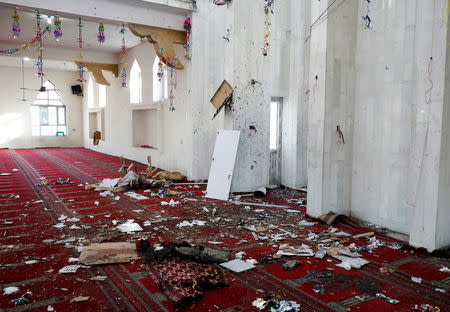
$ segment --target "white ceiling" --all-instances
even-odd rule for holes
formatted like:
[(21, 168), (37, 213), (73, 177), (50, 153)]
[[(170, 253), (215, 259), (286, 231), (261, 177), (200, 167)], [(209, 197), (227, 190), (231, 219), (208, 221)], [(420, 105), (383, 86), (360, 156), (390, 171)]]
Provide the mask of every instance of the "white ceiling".
[[(36, 29), (36, 18), (33, 12), (18, 10), (21, 32), (19, 37), (14, 40), (11, 29), (14, 7), (9, 5), (0, 4), (0, 42), (2, 47), (15, 48), (29, 42), (35, 37)], [(103, 21), (83, 21), (82, 33), (83, 37), (83, 50), (110, 52), (116, 53), (121, 51), (122, 39), (122, 34), (120, 33), (121, 23), (114, 24), (110, 22), (104, 24), (105, 30), (104, 32), (106, 39), (102, 45), (97, 42), (98, 23)], [(44, 49), (53, 48), (78, 49), (78, 19), (71, 17), (65, 17), (64, 15), (60, 17), (62, 23), (61, 27), (64, 34), (58, 43), (52, 34), (47, 33), (44, 37), (43, 42)], [(125, 42), (127, 48), (135, 46), (141, 41), (135, 36), (125, 27)], [(41, 28), (43, 29), (47, 23), (46, 14), (51, 15), (55, 13), (41, 12)]]

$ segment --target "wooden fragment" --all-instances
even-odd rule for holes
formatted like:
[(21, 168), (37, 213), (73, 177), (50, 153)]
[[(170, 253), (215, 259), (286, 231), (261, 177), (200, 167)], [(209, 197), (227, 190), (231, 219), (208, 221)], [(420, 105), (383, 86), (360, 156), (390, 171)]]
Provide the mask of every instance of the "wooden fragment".
[(352, 237), (355, 239), (363, 238), (368, 237), (375, 235), (374, 232), (366, 232), (368, 233), (363, 233), (355, 235)]
[(100, 184), (91, 184), (85, 186), (85, 190), (98, 189), (104, 191), (119, 192), (130, 189), (128, 185), (117, 187), (102, 187), (98, 185)]
[(115, 242), (113, 243), (107, 243), (93, 244), (88, 246), (84, 246), (80, 255), (79, 259), (79, 263), (86, 265), (115, 264), (113, 263), (127, 263), (134, 260), (138, 260), (138, 256), (136, 250), (136, 246), (134, 243), (122, 242)]
[[(103, 74), (103, 70), (112, 72), (117, 79), (118, 75), (118, 64), (107, 64), (103, 63), (87, 62), (82, 62), (84, 68), (91, 72), (96, 82), (103, 85), (110, 86), (111, 84), (106, 79)], [(75, 62), (79, 68), (80, 63), (79, 61), (75, 61)]]
[(224, 104), (227, 98), (232, 94), (233, 90), (229, 84), (226, 80), (224, 80), (215, 93), (213, 97), (212, 97), (210, 101), (218, 111)]
[[(156, 53), (163, 63), (169, 66), (171, 66), (169, 61), (161, 55), (161, 47), (163, 47), (165, 51), (165, 55), (172, 61), (176, 55), (173, 44), (179, 44), (184, 45), (186, 41), (186, 32), (177, 30), (160, 28), (149, 26), (140, 25), (134, 24), (130, 24), (128, 27), (132, 33), (140, 38), (146, 38), (149, 42), (153, 44)], [(180, 70), (184, 69), (184, 66), (181, 64), (179, 56), (177, 61), (176, 68)]]

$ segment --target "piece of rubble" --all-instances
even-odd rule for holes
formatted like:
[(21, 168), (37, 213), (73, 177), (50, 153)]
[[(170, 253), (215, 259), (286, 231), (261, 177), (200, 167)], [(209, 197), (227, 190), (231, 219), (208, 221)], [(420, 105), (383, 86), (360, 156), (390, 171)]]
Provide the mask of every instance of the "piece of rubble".
[(69, 265), (60, 269), (59, 272), (61, 274), (74, 273), (78, 272), (76, 271), (82, 266), (80, 265)]
[(79, 297), (75, 297), (70, 300), (70, 303), (75, 302), (82, 302), (87, 301), (91, 298), (88, 296), (77, 296)]
[(288, 260), (290, 261), (286, 261), (282, 266), (284, 270), (286, 270), (290, 271), (297, 267), (298, 266), (302, 264), (302, 261), (294, 260)]
[(3, 289), (3, 295), (7, 295), (6, 296), (14, 294), (19, 292), (19, 288), (14, 286), (9, 286), (11, 287), (7, 287)]

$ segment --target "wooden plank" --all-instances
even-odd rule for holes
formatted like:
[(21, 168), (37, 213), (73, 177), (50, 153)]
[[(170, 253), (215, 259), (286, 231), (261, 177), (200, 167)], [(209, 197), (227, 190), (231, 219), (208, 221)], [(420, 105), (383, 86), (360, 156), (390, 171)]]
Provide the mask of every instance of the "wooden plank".
[(213, 104), (217, 110), (221, 108), (224, 104), (226, 99), (231, 95), (233, 91), (231, 87), (228, 82), (224, 80), (210, 101)]
[(127, 263), (133, 260), (137, 260), (138, 256), (136, 251), (136, 247), (135, 243), (123, 242), (115, 242), (113, 243), (107, 243), (93, 244), (88, 246), (84, 246), (80, 255), (79, 259), (79, 263), (86, 265), (113, 264), (116, 263)]
[(240, 131), (236, 130), (219, 130), (216, 140), (208, 181), (206, 197), (209, 198), (224, 200), (228, 200), (232, 179), (236, 157), (240, 134)]

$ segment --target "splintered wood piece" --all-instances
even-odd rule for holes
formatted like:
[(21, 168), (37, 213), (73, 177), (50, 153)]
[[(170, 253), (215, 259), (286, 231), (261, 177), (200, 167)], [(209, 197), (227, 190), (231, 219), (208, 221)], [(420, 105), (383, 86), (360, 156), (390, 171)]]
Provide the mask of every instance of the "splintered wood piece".
[[(110, 71), (117, 79), (118, 75), (118, 64), (107, 64), (103, 63), (87, 62), (82, 62), (84, 68), (91, 72), (96, 82), (103, 85), (110, 86), (111, 84), (107, 81), (102, 72), (103, 70), (108, 71)], [(75, 62), (79, 68), (80, 63), (79, 61), (75, 61)]]
[(82, 302), (87, 301), (91, 298), (88, 296), (77, 296), (79, 297), (75, 297), (70, 300), (71, 304), (73, 302)]
[(210, 101), (218, 111), (225, 103), (225, 101), (233, 92), (233, 90), (229, 84), (226, 80), (224, 80), (213, 96)]
[(138, 259), (135, 243), (121, 242), (116, 242), (112, 243), (107, 243), (93, 244), (88, 246), (84, 246), (80, 255), (79, 259), (79, 263), (86, 265), (115, 264), (113, 263), (127, 263), (134, 260)]
[[(169, 66), (171, 66), (169, 61), (161, 55), (161, 47), (163, 47), (165, 51), (165, 55), (172, 61), (176, 55), (173, 44), (179, 44), (184, 45), (186, 41), (186, 32), (177, 30), (160, 28), (148, 26), (134, 24), (130, 24), (128, 27), (132, 33), (140, 38), (146, 38), (149, 42), (153, 44), (156, 53), (163, 63)], [(185, 67), (181, 64), (179, 56), (177, 61), (176, 68), (181, 70)]]
[(85, 190), (97, 189), (105, 191), (118, 192), (119, 192), (130, 189), (128, 185), (117, 187), (102, 187), (98, 185), (100, 184), (91, 184), (85, 186)]

